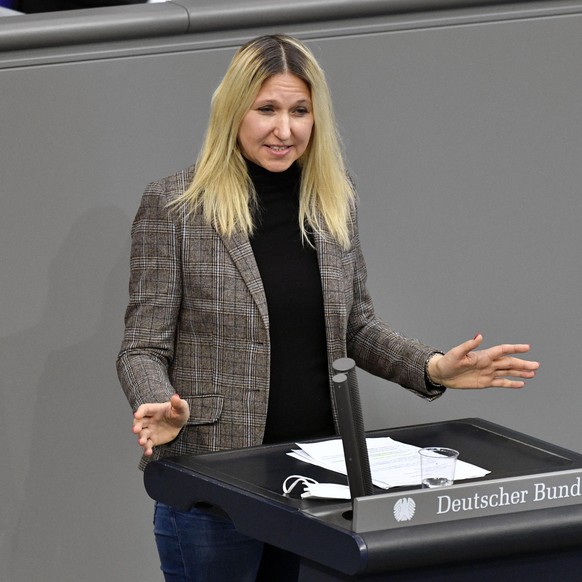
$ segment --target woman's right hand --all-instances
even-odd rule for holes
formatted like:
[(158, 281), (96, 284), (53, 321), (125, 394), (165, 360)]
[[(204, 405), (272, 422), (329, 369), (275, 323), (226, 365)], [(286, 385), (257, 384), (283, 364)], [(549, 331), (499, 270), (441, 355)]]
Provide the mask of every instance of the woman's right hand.
[(175, 439), (189, 418), (189, 406), (186, 400), (182, 399), (175, 393), (167, 403), (149, 403), (141, 405), (134, 413), (132, 432), (138, 436), (138, 444), (142, 447), (145, 456), (152, 456), (154, 446), (165, 444)]

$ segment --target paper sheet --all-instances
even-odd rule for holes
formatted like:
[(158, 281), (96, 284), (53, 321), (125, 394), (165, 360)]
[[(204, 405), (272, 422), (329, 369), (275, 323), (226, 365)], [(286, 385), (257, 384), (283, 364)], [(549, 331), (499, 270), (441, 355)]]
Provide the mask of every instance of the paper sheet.
[[(387, 437), (366, 438), (373, 485), (386, 489), (391, 487), (421, 485), (419, 447), (399, 442)], [(346, 475), (347, 471), (344, 456), (343, 445), (341, 439), (335, 439), (314, 443), (297, 443), (298, 448), (287, 454), (300, 460)], [(485, 476), (490, 471), (457, 459), (454, 481)]]

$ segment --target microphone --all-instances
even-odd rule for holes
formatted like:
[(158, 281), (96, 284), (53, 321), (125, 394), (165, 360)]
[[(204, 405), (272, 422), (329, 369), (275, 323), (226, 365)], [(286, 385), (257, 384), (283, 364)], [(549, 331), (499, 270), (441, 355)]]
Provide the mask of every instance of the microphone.
[(356, 374), (356, 365), (354, 360), (350, 358), (341, 358), (333, 362), (332, 367), (336, 373), (332, 378), (334, 394), (337, 406), (339, 427), (343, 446), (351, 498), (365, 496), (373, 494), (373, 487), (369, 462), (360, 397)]

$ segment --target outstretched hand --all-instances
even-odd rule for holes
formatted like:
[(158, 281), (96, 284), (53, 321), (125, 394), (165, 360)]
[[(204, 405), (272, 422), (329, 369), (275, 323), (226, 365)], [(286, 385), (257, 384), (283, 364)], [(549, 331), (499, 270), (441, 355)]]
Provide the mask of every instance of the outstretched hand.
[(511, 388), (515, 389), (522, 388), (525, 384), (524, 380), (533, 378), (540, 365), (538, 362), (524, 360), (513, 355), (527, 353), (531, 347), (527, 344), (504, 344), (481, 350), (475, 351), (481, 344), (484, 338), (480, 333), (473, 339), (465, 342), (453, 348), (444, 355), (438, 354), (431, 358), (428, 369), (429, 376), (433, 383), (456, 389), (481, 389), (491, 387)]
[(153, 452), (153, 447), (170, 442), (177, 437), (181, 429), (186, 423), (189, 417), (189, 404), (175, 393), (166, 403), (149, 403), (141, 405), (134, 413), (132, 432), (138, 436), (138, 444), (142, 447), (145, 456), (151, 456)]

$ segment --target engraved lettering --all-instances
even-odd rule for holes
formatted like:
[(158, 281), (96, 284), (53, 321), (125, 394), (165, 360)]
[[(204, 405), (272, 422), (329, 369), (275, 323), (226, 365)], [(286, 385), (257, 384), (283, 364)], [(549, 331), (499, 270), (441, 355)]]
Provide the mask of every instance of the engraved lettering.
[[(451, 502), (451, 498), (447, 495), (444, 496), (439, 496), (438, 498), (438, 502), (439, 502), (437, 514), (449, 513)], [(443, 507), (443, 502), (445, 502), (445, 504)]]
[(544, 483), (535, 483), (534, 486), (534, 492), (535, 492), (533, 501), (536, 502), (541, 501), (546, 498), (545, 497), (545, 488), (546, 488)]
[(451, 512), (455, 513), (472, 511), (526, 503), (526, 498), (528, 494), (527, 490), (508, 492), (501, 486), (496, 493), (488, 495), (481, 495), (477, 492), (471, 496), (456, 498), (446, 495), (439, 496), (437, 514), (440, 515)]
[(582, 495), (581, 486), (581, 478), (577, 477), (574, 483), (570, 486), (566, 485), (546, 486), (546, 483), (534, 483), (534, 489), (535, 493), (533, 501), (536, 502), (547, 500), (554, 500), (572, 497), (578, 497)]

